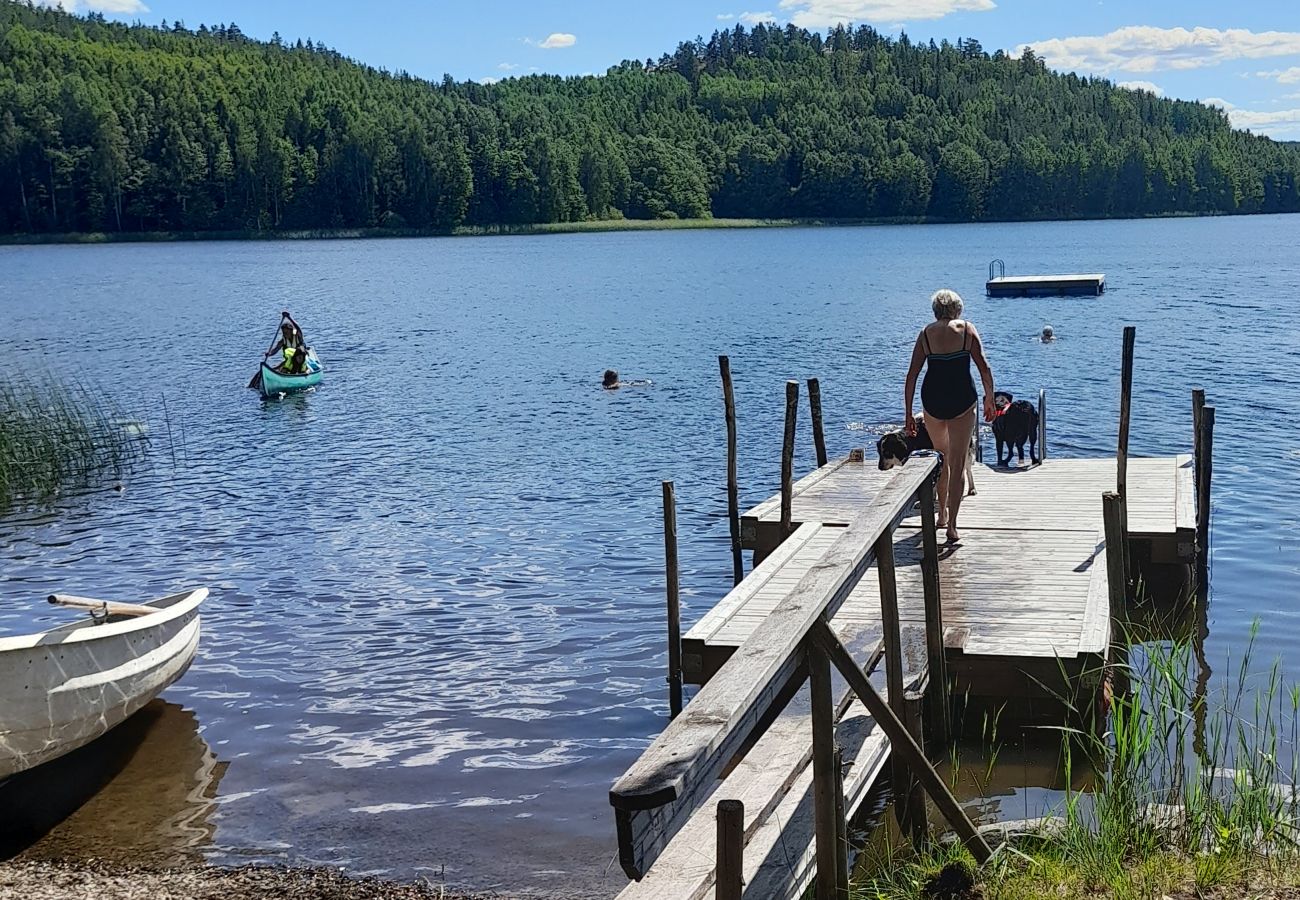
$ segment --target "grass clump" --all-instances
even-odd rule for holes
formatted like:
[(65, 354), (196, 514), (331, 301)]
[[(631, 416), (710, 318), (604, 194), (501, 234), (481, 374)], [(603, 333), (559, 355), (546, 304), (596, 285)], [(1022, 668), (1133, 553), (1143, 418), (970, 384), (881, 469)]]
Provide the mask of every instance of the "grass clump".
[[(1075, 784), (1074, 769), (1087, 765), (1093, 775), (1091, 791), (1068, 789), (1052, 828), (1030, 840), (1002, 846), (982, 869), (960, 846), (935, 844), (918, 852), (891, 846), (867, 867), (876, 873), (855, 886), (854, 900), (910, 900), (914, 898), (1080, 898), (1093, 898), (1300, 897), (1300, 839), (1296, 752), (1300, 743), (1300, 688), (1283, 689), (1279, 666), (1252, 675), (1249, 648), (1211, 692), (1209, 666), (1189, 642), (1142, 644), (1119, 669), (1107, 726), (1101, 734), (1066, 729), (1062, 743), (1066, 785)], [(961, 871), (974, 873), (965, 883), (957, 874)]]
[(140, 423), (124, 419), (87, 389), (51, 381), (9, 381), (0, 384), (0, 509), (19, 503), (45, 501), (68, 490), (89, 487), (121, 478), (146, 450), (147, 428)]

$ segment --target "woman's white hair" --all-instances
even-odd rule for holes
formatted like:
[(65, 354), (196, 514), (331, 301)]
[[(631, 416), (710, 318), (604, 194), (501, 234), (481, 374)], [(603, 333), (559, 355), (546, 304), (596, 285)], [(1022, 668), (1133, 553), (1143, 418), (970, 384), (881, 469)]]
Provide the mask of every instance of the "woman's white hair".
[(948, 289), (943, 289), (934, 293), (931, 299), (932, 307), (936, 319), (940, 320), (960, 318), (963, 308), (962, 298), (955, 291)]

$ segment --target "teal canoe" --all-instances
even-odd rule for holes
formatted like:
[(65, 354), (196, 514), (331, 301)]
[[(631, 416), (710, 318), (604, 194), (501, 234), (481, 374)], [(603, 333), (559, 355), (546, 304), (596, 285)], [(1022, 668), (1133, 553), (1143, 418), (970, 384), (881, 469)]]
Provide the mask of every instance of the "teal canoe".
[(277, 372), (264, 361), (261, 367), (260, 391), (263, 397), (268, 398), (313, 388), (321, 383), (323, 376), (323, 368), (314, 350), (309, 350), (307, 358), (308, 371), (300, 375), (290, 375)]

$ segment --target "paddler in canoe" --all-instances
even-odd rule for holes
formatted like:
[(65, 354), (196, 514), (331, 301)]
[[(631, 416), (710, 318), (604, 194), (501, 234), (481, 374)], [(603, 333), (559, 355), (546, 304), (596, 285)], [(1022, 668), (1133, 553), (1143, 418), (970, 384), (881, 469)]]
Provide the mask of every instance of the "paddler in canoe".
[[(276, 339), (265, 355), (261, 367), (248, 386), (268, 397), (316, 386), (322, 379), (322, 368), (314, 353), (307, 344), (302, 329), (286, 310), (282, 315)], [(278, 362), (273, 359), (278, 356)]]

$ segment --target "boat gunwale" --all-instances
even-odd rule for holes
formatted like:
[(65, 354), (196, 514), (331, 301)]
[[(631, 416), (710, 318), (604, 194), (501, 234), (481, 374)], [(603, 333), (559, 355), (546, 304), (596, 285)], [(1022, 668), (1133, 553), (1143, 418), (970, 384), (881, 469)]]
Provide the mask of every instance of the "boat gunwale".
[(159, 613), (96, 625), (91, 619), (61, 625), (35, 633), (0, 638), (0, 653), (114, 638), (159, 627), (194, 612), (209, 594), (208, 588), (200, 587), (148, 601), (145, 605), (160, 607)]

